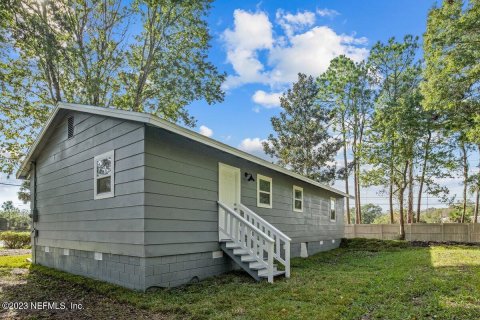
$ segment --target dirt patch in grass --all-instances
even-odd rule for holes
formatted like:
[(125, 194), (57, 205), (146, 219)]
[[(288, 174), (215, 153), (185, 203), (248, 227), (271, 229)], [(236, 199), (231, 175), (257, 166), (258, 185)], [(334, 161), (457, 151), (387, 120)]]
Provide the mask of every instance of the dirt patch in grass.
[[(167, 319), (165, 315), (154, 313), (136, 307), (130, 304), (121, 303), (111, 298), (77, 284), (66, 281), (62, 281), (34, 271), (29, 273), (27, 268), (21, 272), (17, 269), (12, 269), (10, 273), (1, 275), (0, 285), (2, 301), (23, 302), (56, 302), (57, 304), (50, 309), (37, 310), (33, 309), (29, 306), (26, 310), (0, 310), (0, 318), (13, 319)], [(73, 310), (71, 303), (82, 306), (82, 310)], [(63, 302), (66, 308), (61, 310)]]

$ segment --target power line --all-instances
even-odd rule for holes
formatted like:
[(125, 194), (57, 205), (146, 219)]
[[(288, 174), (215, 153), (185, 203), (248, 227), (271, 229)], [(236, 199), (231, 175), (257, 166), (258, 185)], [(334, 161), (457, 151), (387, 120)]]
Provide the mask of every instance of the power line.
[(22, 185), (12, 184), (0, 182), (0, 185), (12, 186), (16, 186), (20, 187)]

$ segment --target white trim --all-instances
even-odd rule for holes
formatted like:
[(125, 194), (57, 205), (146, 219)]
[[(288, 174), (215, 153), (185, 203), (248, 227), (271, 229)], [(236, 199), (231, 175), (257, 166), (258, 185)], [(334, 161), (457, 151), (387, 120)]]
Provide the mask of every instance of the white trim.
[[(257, 207), (268, 208), (272, 208), (273, 196), (272, 190), (273, 188), (273, 183), (272, 178), (258, 174), (257, 175)], [(270, 183), (269, 199), (270, 204), (264, 204), (260, 202), (260, 193), (268, 193), (264, 191), (260, 191), (260, 180), (267, 181)]]
[[(94, 176), (94, 200), (114, 197), (115, 193), (115, 154), (114, 149), (110, 151), (105, 153), (94, 157), (94, 172), (93, 170)], [(111, 158), (111, 171), (109, 174), (98, 177), (97, 174), (97, 164), (98, 160), (104, 159), (107, 158)], [(101, 193), (97, 193), (97, 180), (103, 178), (107, 178), (105, 177), (110, 177), (111, 181), (111, 189), (109, 192)]]
[[(303, 188), (295, 185), (293, 185), (293, 191), (292, 189), (293, 197), (293, 211), (298, 212), (303, 212), (304, 204), (304, 193)], [(296, 200), (300, 200), (301, 202), (301, 209), (297, 209), (295, 206), (295, 202)], [(300, 199), (296, 198), (295, 191), (301, 191), (301, 197)]]
[(60, 102), (54, 110), (35, 142), (30, 149), (29, 152), (17, 173), (17, 178), (24, 178), (28, 176), (29, 166), (33, 155), (39, 144), (56, 115), (61, 109), (88, 113), (146, 123), (169, 131), (225, 152), (281, 173), (345, 197), (350, 196), (341, 191), (305, 177), (262, 159), (212, 139), (190, 130), (181, 127), (175, 124), (152, 115), (141, 113), (117, 109), (76, 104)]
[[(337, 216), (336, 211), (336, 198), (332, 197), (331, 196), (329, 203), (329, 218), (331, 222), (336, 222)], [(332, 200), (333, 202), (333, 208), (335, 216), (333, 220), (331, 217), (332, 217)]]

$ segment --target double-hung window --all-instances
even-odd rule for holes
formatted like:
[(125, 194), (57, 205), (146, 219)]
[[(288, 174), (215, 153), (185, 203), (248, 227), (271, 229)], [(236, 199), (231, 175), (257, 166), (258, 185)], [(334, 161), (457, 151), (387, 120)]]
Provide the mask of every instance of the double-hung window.
[(257, 174), (257, 206), (259, 207), (268, 208), (272, 208), (272, 178), (264, 176)]
[(114, 152), (113, 150), (106, 153), (99, 155), (94, 158), (94, 199), (101, 199), (105, 198), (114, 197), (114, 187), (115, 163)]
[(293, 210), (297, 212), (303, 212), (303, 188), (293, 185)]
[(334, 222), (335, 220), (336, 222), (336, 199), (334, 198), (330, 198), (330, 221)]

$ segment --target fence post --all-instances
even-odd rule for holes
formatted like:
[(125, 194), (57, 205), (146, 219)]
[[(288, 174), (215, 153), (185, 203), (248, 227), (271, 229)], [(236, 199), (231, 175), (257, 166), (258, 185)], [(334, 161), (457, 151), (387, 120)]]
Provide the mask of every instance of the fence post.
[(384, 237), (384, 232), (383, 228), (384, 230), (384, 225), (382, 224), (380, 225), (381, 229), (381, 239), (384, 240), (385, 240)]
[(444, 237), (444, 223), (442, 221), (441, 225), (442, 237), (441, 240), (442, 238), (442, 242), (445, 242)]

